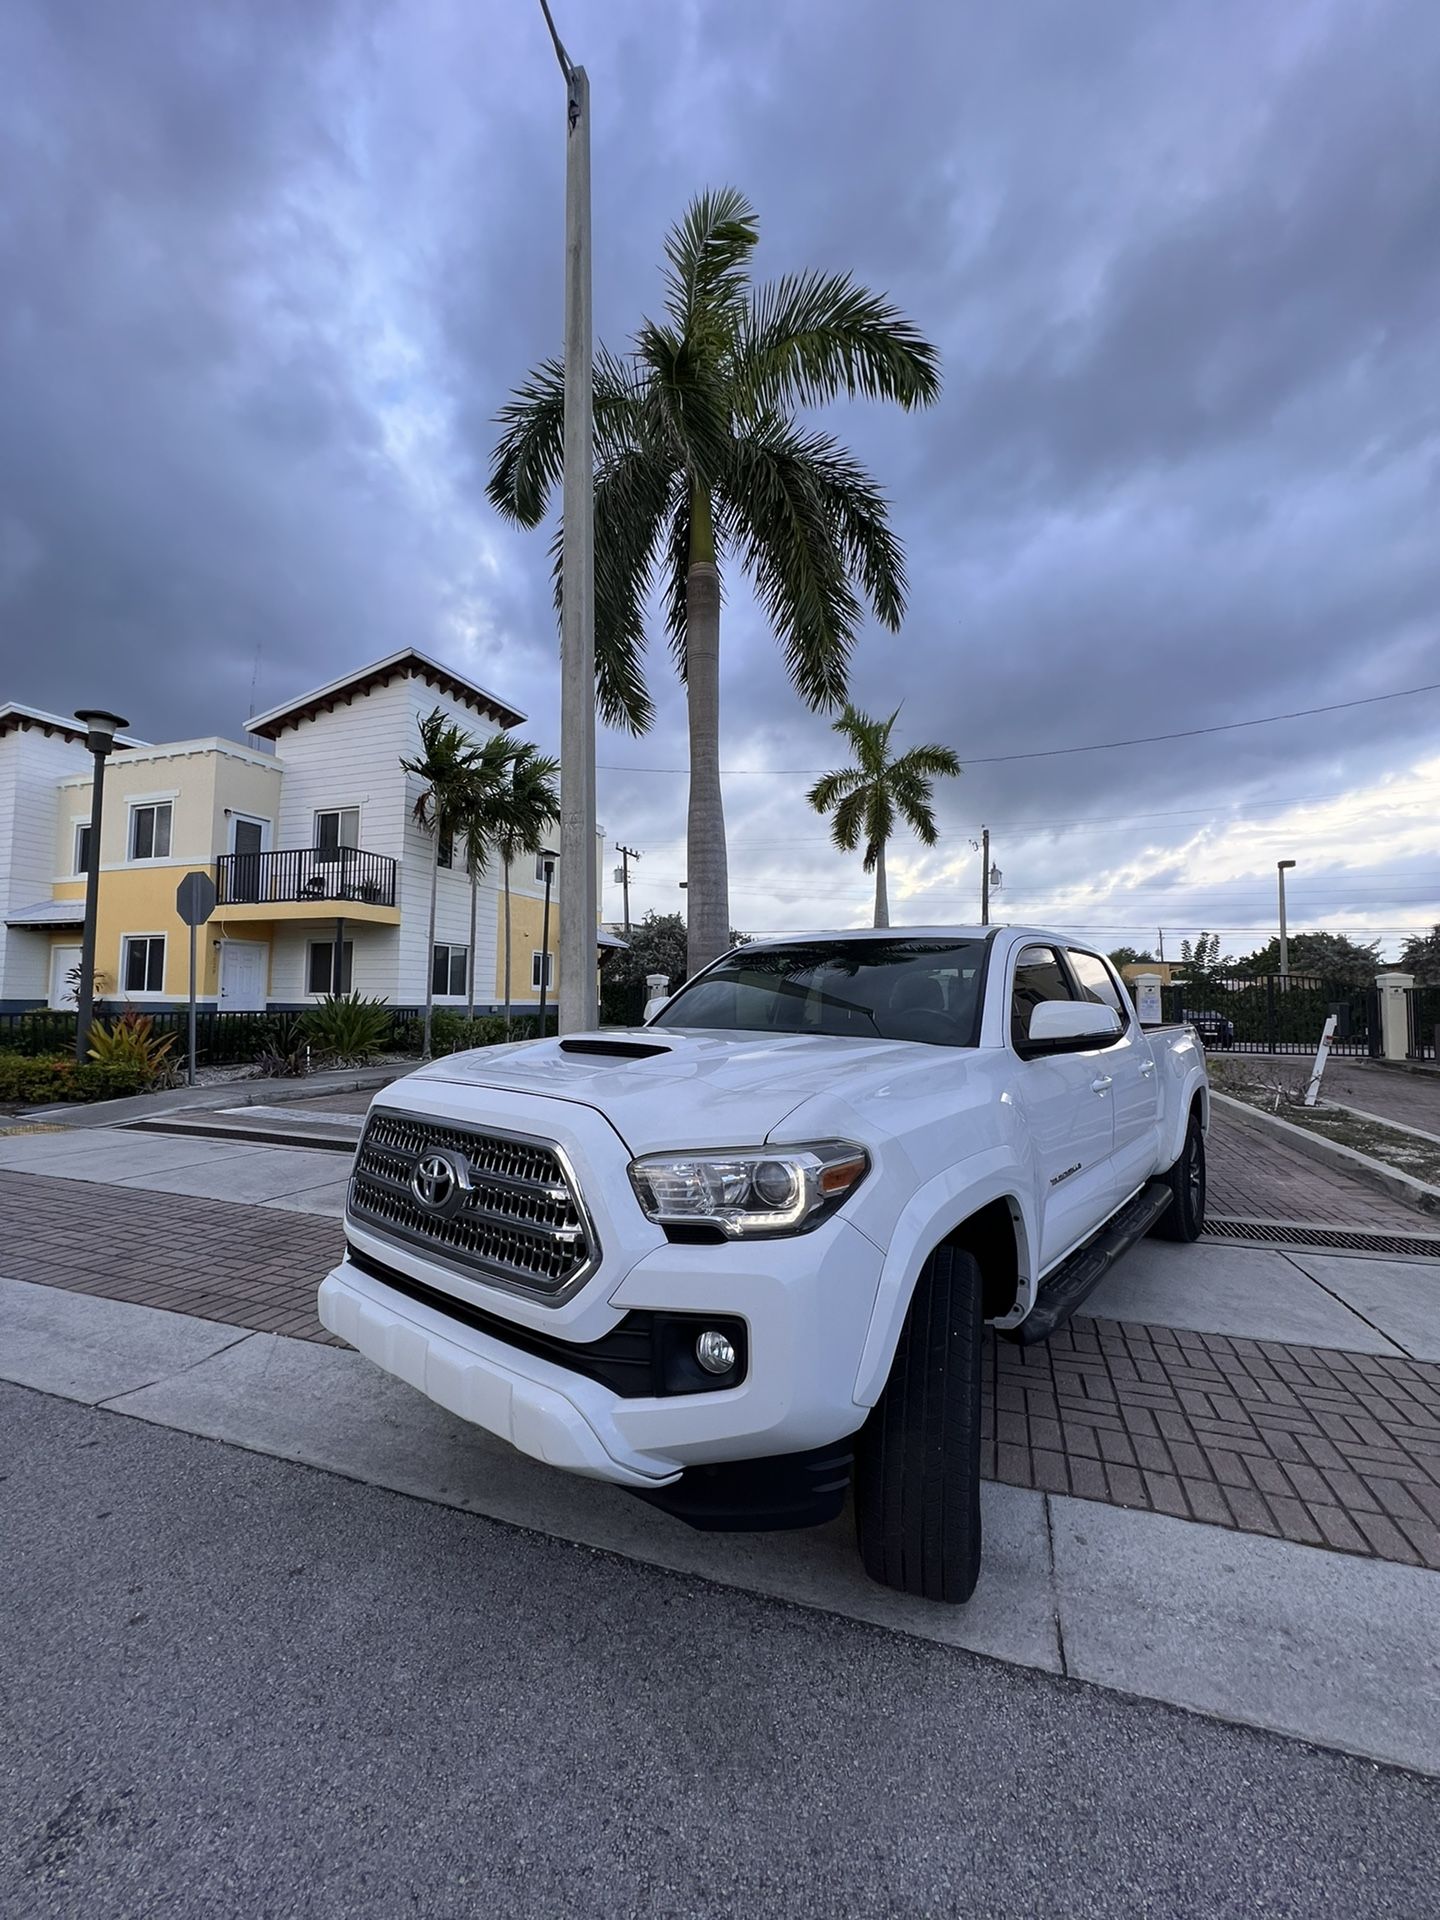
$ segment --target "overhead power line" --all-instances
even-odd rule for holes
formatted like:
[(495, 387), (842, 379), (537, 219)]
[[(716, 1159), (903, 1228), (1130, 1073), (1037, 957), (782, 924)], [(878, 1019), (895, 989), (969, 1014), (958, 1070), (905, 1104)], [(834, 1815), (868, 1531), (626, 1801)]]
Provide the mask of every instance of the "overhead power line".
[[(1120, 740), (985, 756), (960, 756), (966, 767), (1034, 760), (1168, 742), (1281, 723), (1439, 691), (1439, 682), (1377, 695), (1249, 719)], [(768, 777), (803, 777), (822, 774), (830, 769), (822, 767), (800, 768), (721, 768), (722, 774)], [(621, 773), (684, 774), (686, 767), (600, 763), (603, 771)]]

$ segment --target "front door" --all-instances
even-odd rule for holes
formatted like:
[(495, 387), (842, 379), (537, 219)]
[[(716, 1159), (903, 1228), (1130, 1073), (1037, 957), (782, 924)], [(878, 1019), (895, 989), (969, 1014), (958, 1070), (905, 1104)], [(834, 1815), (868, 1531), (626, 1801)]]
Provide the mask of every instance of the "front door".
[(1011, 1043), (1018, 1051), (1016, 1086), (1038, 1178), (1041, 1234), (1040, 1261), (1042, 1272), (1052, 1267), (1099, 1226), (1119, 1202), (1114, 1198), (1114, 1105), (1110, 1095), (1113, 1079), (1107, 1061), (1108, 1048), (1024, 1057), (1033, 1007), (1048, 999), (1074, 1000), (1079, 996), (1058, 952), (1049, 946), (1029, 946), (1016, 955), (1011, 994)]
[(73, 1010), (76, 1005), (76, 982), (69, 977), (80, 965), (83, 951), (80, 945), (54, 945), (52, 949), (48, 1005), (54, 1010)]
[(220, 963), (219, 1006), (224, 1011), (264, 1011), (267, 1001), (269, 954), (268, 944), (228, 940), (221, 943)]

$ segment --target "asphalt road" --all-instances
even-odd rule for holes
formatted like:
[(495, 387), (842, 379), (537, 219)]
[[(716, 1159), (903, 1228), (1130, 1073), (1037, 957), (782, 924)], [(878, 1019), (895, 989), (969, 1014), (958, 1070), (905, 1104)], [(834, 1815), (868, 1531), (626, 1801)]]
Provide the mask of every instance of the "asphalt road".
[(292, 1465), (6, 1386), (0, 1391), (0, 1909), (8, 1918), (357, 1916), (982, 1914), (988, 1916), (1415, 1916), (1432, 1910), (1440, 1872), (1440, 1786), (1398, 1772), (610, 1558)]

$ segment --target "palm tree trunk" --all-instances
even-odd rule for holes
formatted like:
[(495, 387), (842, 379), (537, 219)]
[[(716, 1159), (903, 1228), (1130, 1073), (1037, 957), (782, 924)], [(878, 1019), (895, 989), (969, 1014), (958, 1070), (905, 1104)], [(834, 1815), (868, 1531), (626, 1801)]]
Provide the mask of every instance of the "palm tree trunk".
[(511, 906), (510, 879), (510, 862), (508, 858), (504, 861), (504, 972), (505, 1034), (508, 1041), (511, 1036), (512, 1010)]
[(728, 869), (719, 763), (719, 660), (720, 591), (709, 497), (697, 486), (692, 496), (690, 555), (687, 582), (686, 679), (689, 732), (689, 780), (687, 888), (687, 965), (691, 977), (729, 947)]
[(425, 968), (426, 994), (423, 1026), (422, 1059), (429, 1060), (432, 1056), (432, 1041), (434, 982), (434, 970), (433, 961), (435, 941), (439, 861), (439, 829), (438, 821), (433, 852), (428, 927), (428, 943), (424, 962)]
[(874, 915), (873, 925), (877, 928), (888, 928), (890, 924), (888, 908), (888, 898), (885, 863), (885, 847), (882, 841), (877, 852)]
[(467, 1018), (472, 1023), (475, 1017), (475, 970), (478, 890), (478, 871), (472, 866), (470, 872), (470, 892)]

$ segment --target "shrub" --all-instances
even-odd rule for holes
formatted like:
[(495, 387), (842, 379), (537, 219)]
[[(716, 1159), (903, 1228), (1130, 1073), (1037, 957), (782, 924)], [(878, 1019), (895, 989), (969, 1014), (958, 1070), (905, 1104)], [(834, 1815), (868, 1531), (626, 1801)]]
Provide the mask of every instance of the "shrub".
[(71, 1057), (4, 1054), (0, 1056), (0, 1100), (12, 1104), (47, 1105), (59, 1102), (123, 1098), (146, 1091), (151, 1083), (144, 1073), (130, 1065), (89, 1061), (78, 1066)]
[(357, 993), (329, 997), (302, 1015), (298, 1024), (304, 1036), (315, 1050), (334, 1065), (360, 1066), (367, 1064), (382, 1050), (390, 1031), (391, 1017), (389, 1006), (383, 999), (367, 999)]
[(139, 1076), (144, 1087), (157, 1087), (175, 1084), (175, 1066), (169, 1056), (177, 1038), (174, 1034), (159, 1035), (155, 1032), (153, 1019), (148, 1015), (126, 1012), (108, 1028), (98, 1020), (90, 1029), (87, 1049), (90, 1059), (103, 1066), (128, 1070)]
[(432, 1052), (437, 1057), (471, 1049), (496, 1045), (505, 1039), (503, 1017), (495, 1015), (477, 1016), (473, 1021), (453, 1010), (438, 1010), (432, 1019)]
[(76, 1016), (73, 1012), (36, 1009), (5, 1025), (3, 1032), (3, 1051), (8, 1055), (49, 1056), (74, 1047)]
[(303, 1077), (311, 1071), (311, 1044), (300, 1019), (275, 1019), (261, 1028), (255, 1058), (255, 1069), (258, 1077)]

